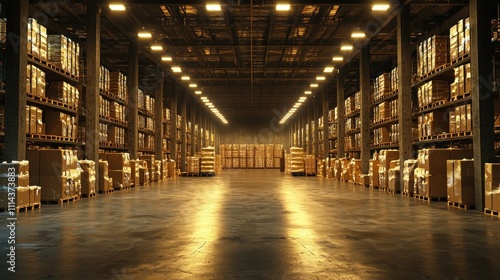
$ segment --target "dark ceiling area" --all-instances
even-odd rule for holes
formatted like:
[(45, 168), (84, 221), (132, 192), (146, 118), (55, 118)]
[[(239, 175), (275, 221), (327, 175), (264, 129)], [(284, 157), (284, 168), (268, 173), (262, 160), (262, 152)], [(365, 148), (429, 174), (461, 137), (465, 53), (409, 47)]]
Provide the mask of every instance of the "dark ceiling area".
[[(335, 73), (323, 73), (325, 66), (345, 67), (345, 83), (350, 93), (359, 90), (357, 51), (369, 41), (371, 58), (370, 69), (373, 78), (384, 72), (389, 72), (396, 64), (396, 17), (399, 7), (399, 1), (388, 1), (393, 4), (387, 12), (376, 12), (371, 9), (372, 1), (321, 1), (292, 1), (290, 11), (276, 11), (276, 1), (229, 0), (220, 2), (222, 9), (218, 11), (207, 11), (205, 1), (179, 1), (129, 0), (123, 2), (127, 10), (121, 12), (111, 11), (108, 7), (109, 1), (100, 1), (101, 12), (101, 63), (111, 69), (127, 72), (129, 44), (133, 42), (138, 44), (140, 52), (140, 82), (147, 83), (154, 79), (159, 67), (184, 85), (191, 98), (189, 103), (199, 98), (180, 77), (187, 74), (197, 85), (229, 122), (240, 119), (272, 119), (276, 114), (274, 109), (290, 108), (319, 75), (327, 77), (325, 81), (320, 81), (318, 89), (312, 89), (314, 96), (326, 90), (331, 94), (331, 106), (334, 106)], [(466, 11), (468, 1), (454, 0), (420, 0), (411, 2), (412, 38), (415, 43), (427, 33), (438, 28), (441, 23), (452, 15)], [(45, 13), (52, 19), (54, 24), (84, 44), (86, 39), (86, 13), (87, 1), (33, 1), (30, 14)], [(145, 40), (139, 39), (137, 33), (142, 29), (152, 32), (153, 38)], [(367, 38), (351, 39), (351, 33), (355, 31), (366, 32)], [(344, 42), (354, 45), (354, 50), (346, 53), (339, 49)], [(161, 44), (164, 49), (160, 52), (154, 52), (149, 47), (155, 43)], [(182, 74), (173, 73), (169, 68), (174, 65), (182, 67)], [(160, 58), (165, 55), (172, 56), (173, 62), (163, 62)], [(345, 57), (343, 62), (332, 61), (332, 57), (339, 55)]]

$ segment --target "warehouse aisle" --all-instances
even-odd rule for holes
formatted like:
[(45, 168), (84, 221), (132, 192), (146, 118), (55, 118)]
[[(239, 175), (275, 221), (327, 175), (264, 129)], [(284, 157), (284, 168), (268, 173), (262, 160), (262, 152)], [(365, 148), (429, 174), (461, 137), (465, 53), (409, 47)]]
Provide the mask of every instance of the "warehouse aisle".
[[(46, 278), (63, 279), (275, 279), (490, 279), (500, 273), (500, 261), (496, 255), (500, 250), (500, 220), (479, 213), (450, 209), (443, 203), (429, 205), (415, 200), (392, 196), (382, 192), (314, 177), (292, 177), (273, 170), (229, 170), (216, 177), (184, 178), (113, 194), (64, 206), (44, 205), (41, 212), (24, 213), (19, 217), (17, 235), (17, 278), (34, 279)], [(5, 258), (7, 229), (1, 226), (2, 245), (0, 279), (7, 279)], [(1, 212), (0, 219), (5, 220), (6, 214)]]

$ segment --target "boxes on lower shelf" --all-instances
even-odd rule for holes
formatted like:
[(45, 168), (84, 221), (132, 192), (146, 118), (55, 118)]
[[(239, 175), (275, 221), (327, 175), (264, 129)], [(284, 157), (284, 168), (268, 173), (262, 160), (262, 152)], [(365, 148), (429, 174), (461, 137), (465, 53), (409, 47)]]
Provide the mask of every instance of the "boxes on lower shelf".
[(447, 193), (448, 201), (459, 203), (465, 205), (475, 205), (475, 191), (474, 168), (474, 161), (471, 159), (464, 159), (462, 160), (447, 160)]
[(485, 208), (492, 210), (500, 211), (500, 163), (486, 163), (485, 166)]
[(79, 160), (78, 162), (81, 169), (82, 169), (81, 176), (81, 194), (84, 195), (88, 195), (86, 196), (92, 195), (96, 193), (96, 174), (95, 163), (94, 161), (86, 160)]

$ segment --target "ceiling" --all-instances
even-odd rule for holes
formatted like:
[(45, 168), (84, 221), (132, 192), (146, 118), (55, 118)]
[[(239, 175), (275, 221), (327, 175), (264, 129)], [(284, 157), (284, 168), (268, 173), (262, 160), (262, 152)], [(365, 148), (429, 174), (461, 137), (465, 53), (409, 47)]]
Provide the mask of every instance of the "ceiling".
[[(140, 82), (145, 86), (155, 86), (155, 76), (160, 68), (180, 82), (180, 75), (170, 72), (170, 65), (182, 66), (183, 75), (188, 75), (214, 104), (230, 123), (243, 119), (269, 120), (276, 115), (276, 110), (286, 112), (315, 80), (318, 75), (327, 76), (312, 96), (324, 91), (330, 92), (331, 108), (335, 103), (333, 73), (324, 75), (323, 70), (328, 64), (337, 67), (344, 65), (346, 71), (345, 82), (349, 93), (358, 90), (359, 67), (356, 52), (369, 38), (352, 40), (350, 34), (356, 30), (364, 31), (372, 39), (370, 43), (371, 62), (370, 69), (372, 77), (391, 70), (396, 64), (396, 21), (397, 5), (393, 5), (388, 12), (372, 12), (371, 7), (372, 1), (352, 0), (312, 1), (294, 0), (289, 11), (276, 11), (275, 1), (257, 0), (232, 0), (222, 1), (222, 10), (218, 12), (208, 12), (203, 1), (183, 1), (127, 0), (125, 12), (111, 12), (107, 6), (108, 1), (98, 1), (102, 8), (101, 27), (101, 63), (113, 70), (127, 71), (129, 42), (133, 41), (139, 43), (140, 55)], [(413, 0), (411, 6), (412, 38), (414, 42), (439, 25), (447, 18), (463, 9), (468, 1), (458, 0)], [(66, 3), (50, 4), (40, 1), (33, 1), (31, 13), (42, 12), (50, 15), (56, 25), (70, 33), (84, 45), (86, 38), (86, 11), (87, 1), (59, 1)], [(153, 31), (153, 39), (139, 40), (136, 33), (142, 29)], [(344, 43), (354, 44), (355, 50), (350, 53), (342, 53), (339, 46)], [(164, 45), (164, 51), (156, 53), (148, 49), (153, 42)], [(173, 62), (169, 64), (161, 61), (160, 57), (167, 54), (173, 56)], [(342, 62), (332, 62), (333, 55), (343, 55), (346, 59)], [(189, 102), (199, 99), (186, 85), (185, 90), (193, 97)]]

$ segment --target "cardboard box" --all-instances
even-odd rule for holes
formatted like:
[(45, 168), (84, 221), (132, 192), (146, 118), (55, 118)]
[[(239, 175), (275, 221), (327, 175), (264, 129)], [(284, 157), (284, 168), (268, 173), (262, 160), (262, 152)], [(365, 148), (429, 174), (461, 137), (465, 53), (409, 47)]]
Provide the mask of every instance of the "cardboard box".
[(71, 189), (70, 182), (68, 181), (66, 176), (40, 176), (41, 196), (41, 200), (48, 200), (52, 201), (56, 200), (63, 199), (71, 195)]
[(103, 192), (109, 190), (109, 187), (107, 186), (108, 182), (109, 174), (108, 175), (109, 169), (108, 162), (106, 161), (99, 160), (99, 184), (96, 188), (96, 192)]
[(40, 204), (41, 202), (41, 187), (39, 186), (29, 186), (29, 205), (33, 205)]
[(394, 191), (401, 191), (400, 184), (400, 169), (398, 168), (392, 168), (394, 169), (389, 169), (388, 174), (388, 181), (389, 179), (388, 185), (388, 189)]
[(39, 150), (40, 170), (40, 176), (65, 176), (68, 170), (67, 163), (68, 157), (67, 159), (65, 150), (49, 149), (45, 150)]
[(109, 166), (109, 170), (125, 170), (130, 167), (130, 158), (128, 153), (107, 153), (107, 158)]
[(139, 184), (142, 185), (148, 185), (150, 180), (149, 179), (149, 173), (147, 168), (141, 167), (139, 169)]
[(483, 206), (487, 209), (494, 209), (493, 206), (493, 190), (492, 183), (490, 182), (485, 182), (485, 206)]
[(447, 197), (447, 178), (446, 174), (442, 174), (440, 175), (425, 175), (424, 180), (423, 188), (421, 193), (418, 194), (429, 197)]
[(412, 194), (416, 191), (414, 189), (415, 183), (415, 169), (416, 169), (418, 165), (418, 161), (413, 159), (409, 159), (411, 160), (406, 160), (404, 161), (403, 174), (403, 192)]
[(128, 188), (130, 185), (130, 173), (122, 171), (116, 170), (110, 170), (108, 174), (109, 178), (113, 179), (113, 188), (116, 189)]
[(474, 161), (471, 159), (467, 159), (465, 160), (456, 160), (454, 164), (454, 201), (462, 204), (473, 205), (475, 204), (475, 191), (474, 168)]
[(455, 182), (454, 178), (455, 172), (454, 173), (455, 165), (456, 160), (447, 160), (447, 200), (452, 202), (456, 202), (454, 187)]

